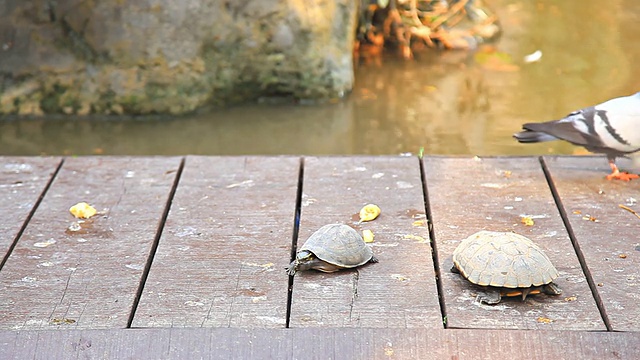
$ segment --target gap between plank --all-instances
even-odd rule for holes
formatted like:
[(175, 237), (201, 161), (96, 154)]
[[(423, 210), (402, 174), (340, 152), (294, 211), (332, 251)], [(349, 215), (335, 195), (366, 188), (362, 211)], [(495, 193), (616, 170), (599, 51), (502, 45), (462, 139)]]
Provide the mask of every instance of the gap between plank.
[(185, 163), (185, 156), (181, 160), (174, 179), (162, 216), (159, 222), (155, 237), (150, 251), (149, 256), (142, 274), (136, 295), (135, 296), (131, 311), (126, 328), (131, 328), (132, 323), (144, 289), (145, 284), (149, 274), (151, 266), (157, 250), (162, 233), (178, 186)]
[[(299, 232), (301, 210), (301, 206), (303, 191), (304, 163), (304, 158), (300, 158), (297, 190), (296, 199), (294, 221), (291, 246), (290, 261), (291, 262), (295, 259), (297, 251), (297, 243)], [(290, 320), (292, 300), (294, 279), (294, 276), (289, 276), (288, 281), (287, 306), (285, 328), (290, 328)]]
[(4, 267), (10, 256), (17, 245), (18, 242), (42, 201), (49, 189), (57, 175), (62, 167), (65, 160), (62, 158), (39, 196), (33, 206), (15, 237), (13, 241), (9, 247), (4, 257), (0, 263), (0, 271)]
[(445, 329), (448, 327), (447, 320), (447, 314), (441, 275), (440, 265), (436, 242), (435, 232), (431, 212), (425, 167), (423, 157), (418, 158), (420, 169), (421, 179), (423, 190), (423, 198), (428, 229), (431, 247), (432, 249), (432, 257), (436, 279), (436, 285), (437, 287), (439, 304), (442, 318), (443, 325)]
[(590, 271), (588, 267), (583, 253), (577, 240), (563, 204), (546, 163), (543, 157), (540, 155), (539, 160), (550, 190), (565, 227), (567, 231), (580, 264), (598, 308), (599, 312), (607, 330), (608, 331), (613, 331), (611, 324), (605, 309), (604, 305)]

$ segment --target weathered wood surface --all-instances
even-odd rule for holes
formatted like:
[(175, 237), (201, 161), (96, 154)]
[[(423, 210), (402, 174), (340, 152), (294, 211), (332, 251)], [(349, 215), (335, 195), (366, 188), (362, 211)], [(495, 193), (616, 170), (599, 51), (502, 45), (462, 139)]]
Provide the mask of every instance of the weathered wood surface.
[(0, 172), (0, 216), (0, 264), (6, 255), (28, 218), (41, 195), (61, 162), (61, 158), (29, 157), (12, 157), (1, 163)]
[[(589, 272), (593, 279), (593, 285), (602, 301), (606, 315), (614, 331), (640, 331), (640, 219), (632, 213), (618, 206), (623, 205), (640, 213), (640, 182), (607, 181), (602, 178), (610, 171), (605, 159), (589, 157), (559, 157), (557, 158), (545, 158), (545, 162), (551, 174), (577, 242), (582, 253)], [(622, 159), (618, 161), (623, 169), (628, 167), (630, 163)]]
[(596, 360), (640, 358), (640, 332), (619, 333), (605, 332), (523, 330), (519, 331), (450, 329), (305, 328), (281, 329), (199, 328), (195, 329), (173, 328), (153, 329), (74, 330), (64, 331), (0, 331), (0, 352), (5, 358), (20, 359), (208, 359), (430, 359), (486, 360), (504, 357), (511, 359), (567, 359)]
[[(180, 159), (178, 158), (91, 158), (67, 158), (55, 179), (0, 273), (0, 329), (41, 329), (78, 327), (83, 328), (125, 328), (159, 223)], [(86, 201), (105, 213), (80, 223), (69, 213), (69, 208), (79, 201)], [(72, 230), (71, 223), (80, 224), (79, 230)]]
[[(425, 214), (421, 177), (418, 160), (414, 158), (382, 157), (329, 157), (321, 158), (305, 157), (302, 205), (298, 243), (299, 248), (311, 234), (323, 225), (331, 223), (344, 223), (353, 227), (360, 232), (366, 228), (374, 232), (375, 240), (371, 245), (379, 263), (369, 264), (358, 269), (326, 274), (314, 271), (300, 272), (294, 277), (290, 327), (320, 326), (325, 327), (378, 327), (395, 328), (418, 327), (443, 328)], [(375, 221), (359, 223), (358, 211), (369, 202), (378, 205), (383, 211)]]
[[(424, 158), (429, 199), (441, 271), (448, 327), (457, 328), (563, 329), (586, 330), (605, 330), (604, 325), (576, 255), (556, 207), (539, 162), (537, 158), (489, 158), (481, 159), (459, 158)], [(480, 288), (470, 284), (459, 275), (449, 272), (452, 266), (451, 255), (461, 240), (480, 230), (501, 231), (512, 231), (529, 237), (543, 249), (559, 270), (560, 276), (556, 282), (565, 292), (559, 296), (536, 295), (528, 297), (524, 302), (517, 298), (509, 298), (494, 306), (479, 304), (475, 298)], [(522, 216), (532, 217), (534, 226), (525, 226), (521, 221)]]
[[(182, 168), (181, 158), (66, 158), (24, 230), (20, 230), (55, 172), (60, 159), (0, 157), (0, 196), (0, 225), (4, 226), (0, 251), (11, 251), (0, 273), (0, 354), (15, 358), (365, 358), (434, 358), (481, 359), (507, 355), (511, 358), (599, 359), (640, 358), (638, 287), (640, 244), (638, 234), (640, 219), (617, 205), (621, 204), (637, 211), (636, 201), (640, 182), (606, 182), (607, 167), (604, 158), (544, 157), (544, 169), (537, 158), (424, 158), (426, 185), (421, 181), (419, 159), (398, 157), (305, 157), (298, 246), (325, 223), (344, 222), (359, 230), (371, 229), (376, 236), (372, 248), (381, 262), (333, 274), (302, 272), (294, 277), (289, 329), (285, 329), (289, 278), (283, 270), (290, 260), (301, 162), (298, 157), (187, 157)], [(561, 296), (532, 295), (525, 302), (508, 298), (496, 306), (479, 305), (473, 296), (481, 290), (451, 272), (451, 253), (460, 240), (481, 229), (518, 232), (531, 238), (543, 248), (560, 271)], [(83, 223), (74, 232), (69, 207), (82, 200), (106, 212)], [(373, 222), (358, 224), (357, 211), (368, 202), (380, 205), (383, 214)], [(434, 265), (428, 228), (421, 222), (425, 215), (425, 186), (438, 256)], [(444, 329), (435, 271), (439, 268), (443, 301), (448, 329)], [(535, 225), (528, 227), (520, 222), (522, 216), (532, 216)], [(560, 216), (566, 214), (575, 247)], [(562, 208), (558, 209), (551, 192), (556, 189)], [(546, 168), (553, 180), (551, 189), (543, 173)], [(634, 332), (602, 332), (607, 328)], [(175, 197), (171, 191), (179, 175)], [(149, 329), (121, 329), (130, 325)], [(167, 205), (171, 210), (164, 224)]]
[(287, 310), (288, 277), (284, 269), (290, 259), (300, 162), (299, 157), (205, 157), (189, 156), (186, 162), (142, 296), (134, 317), (132, 327), (284, 327)]

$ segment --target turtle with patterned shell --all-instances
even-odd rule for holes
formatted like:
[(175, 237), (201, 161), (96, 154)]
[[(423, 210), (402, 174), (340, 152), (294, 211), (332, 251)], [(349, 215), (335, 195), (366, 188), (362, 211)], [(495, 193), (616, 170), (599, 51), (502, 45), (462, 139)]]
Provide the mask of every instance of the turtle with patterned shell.
[(312, 269), (328, 273), (337, 271), (343, 269), (354, 268), (365, 264), (369, 262), (373, 263), (378, 262), (371, 249), (364, 241), (361, 235), (355, 230), (348, 225), (340, 224), (329, 224), (320, 228), (310, 236), (297, 253), (296, 257), (286, 269), (288, 274), (292, 277), (298, 271), (302, 271)]
[(508, 232), (502, 232), (480, 231), (463, 240), (454, 251), (452, 272), (459, 273), (471, 283), (485, 287), (485, 291), (477, 295), (477, 301), (491, 305), (499, 303), (502, 297), (521, 296), (524, 301), (528, 295), (543, 293), (549, 295), (560, 295), (562, 291), (554, 281), (560, 274), (540, 247), (524, 236)]

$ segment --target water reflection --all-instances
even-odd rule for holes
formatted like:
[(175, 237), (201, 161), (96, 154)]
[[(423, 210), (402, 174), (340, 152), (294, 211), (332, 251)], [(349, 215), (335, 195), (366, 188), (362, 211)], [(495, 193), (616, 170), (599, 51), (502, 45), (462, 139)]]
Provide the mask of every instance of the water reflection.
[[(523, 122), (549, 120), (563, 116), (571, 110), (598, 103), (610, 98), (639, 91), (640, 70), (634, 63), (640, 56), (640, 2), (632, 0), (614, 0), (604, 3), (598, 0), (532, 1), (486, 0), (500, 17), (504, 32), (496, 51), (511, 55), (518, 69), (488, 67), (474, 61), (474, 55), (466, 52), (418, 53), (415, 61), (401, 61), (388, 54), (381, 58), (362, 62), (357, 68), (357, 85), (350, 97), (342, 103), (313, 106), (287, 106), (247, 105), (179, 119), (147, 119), (134, 121), (38, 120), (0, 122), (0, 153), (7, 155), (68, 154), (91, 154), (96, 153), (137, 155), (198, 154), (393, 154), (418, 151), (421, 146), (429, 154), (496, 155), (572, 153), (576, 148), (562, 142), (524, 146), (510, 138)], [(524, 55), (541, 50), (543, 55), (540, 62), (527, 64), (522, 61)]]

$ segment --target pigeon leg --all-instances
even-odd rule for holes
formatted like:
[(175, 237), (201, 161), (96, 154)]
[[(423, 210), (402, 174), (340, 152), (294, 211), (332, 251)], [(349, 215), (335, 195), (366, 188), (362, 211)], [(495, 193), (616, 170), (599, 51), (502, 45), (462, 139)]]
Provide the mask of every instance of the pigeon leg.
[(636, 179), (640, 178), (639, 174), (630, 174), (626, 172), (622, 172), (620, 171), (615, 163), (615, 159), (609, 159), (609, 164), (611, 168), (612, 172), (612, 173), (606, 176), (606, 179), (609, 180), (617, 179), (618, 180), (629, 181), (632, 179)]

